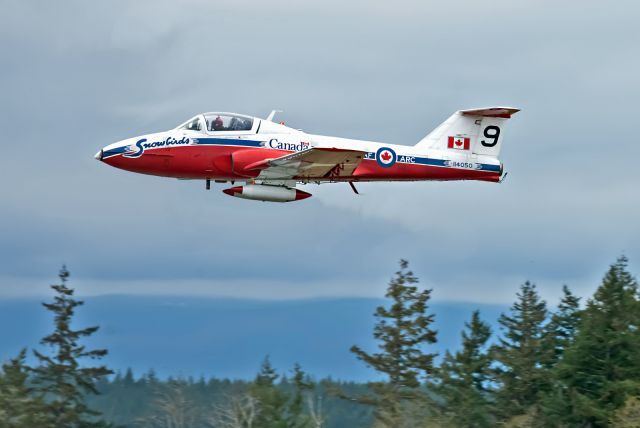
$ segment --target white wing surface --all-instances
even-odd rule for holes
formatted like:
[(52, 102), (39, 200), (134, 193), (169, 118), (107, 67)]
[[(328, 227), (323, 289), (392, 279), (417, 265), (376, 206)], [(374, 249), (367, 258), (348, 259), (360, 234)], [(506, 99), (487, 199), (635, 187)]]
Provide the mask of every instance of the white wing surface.
[(312, 148), (303, 151), (286, 155), (279, 158), (261, 161), (246, 167), (246, 169), (262, 169), (261, 174), (256, 178), (264, 180), (289, 180), (296, 179), (329, 181), (351, 176), (366, 154), (364, 151), (330, 148)]

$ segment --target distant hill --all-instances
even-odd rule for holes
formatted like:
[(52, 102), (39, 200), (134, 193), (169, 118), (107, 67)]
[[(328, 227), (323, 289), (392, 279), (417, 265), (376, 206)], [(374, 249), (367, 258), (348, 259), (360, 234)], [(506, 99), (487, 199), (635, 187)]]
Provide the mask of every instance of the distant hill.
[[(153, 368), (159, 376), (208, 376), (249, 379), (254, 376), (263, 358), (268, 354), (275, 367), (282, 371), (288, 371), (296, 361), (315, 378), (330, 376), (335, 379), (362, 381), (375, 379), (375, 372), (367, 368), (348, 351), (354, 343), (373, 351), (372, 329), (374, 324), (373, 310), (385, 301), (379, 299), (353, 298), (269, 301), (217, 298), (185, 297), (101, 296), (85, 298), (85, 306), (78, 310), (78, 326), (100, 325), (101, 329), (91, 341), (91, 345), (108, 348), (110, 352), (106, 362), (111, 368), (123, 371), (130, 366), (137, 376)], [(13, 356), (24, 346), (35, 347), (40, 338), (52, 328), (49, 314), (36, 299), (0, 299), (0, 361)], [(455, 303), (433, 303), (430, 308), (436, 315), (436, 327), (439, 332), (437, 345), (432, 348), (441, 353), (446, 349), (455, 349), (460, 341), (460, 331), (474, 309), (480, 309), (482, 317), (497, 330), (496, 321), (500, 313), (507, 310), (507, 306)]]

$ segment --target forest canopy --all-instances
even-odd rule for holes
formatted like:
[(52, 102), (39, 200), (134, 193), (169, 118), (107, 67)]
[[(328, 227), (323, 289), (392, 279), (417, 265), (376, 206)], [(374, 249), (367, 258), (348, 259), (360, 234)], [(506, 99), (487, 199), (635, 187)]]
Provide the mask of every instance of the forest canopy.
[(68, 284), (69, 273), (64, 266), (59, 275), (59, 283), (51, 286), (54, 300), (42, 305), (53, 317), (52, 330), (32, 352), (36, 364), (30, 365), (26, 348), (1, 366), (0, 375), (0, 427), (242, 427), (487, 427), (499, 425), (525, 427), (567, 426), (628, 427), (640, 419), (640, 297), (636, 278), (629, 272), (627, 259), (621, 256), (610, 266), (592, 297), (579, 298), (564, 284), (560, 301), (547, 303), (531, 281), (520, 285), (513, 304), (499, 318), (496, 332), (478, 310), (472, 312), (459, 336), (459, 346), (439, 356), (433, 349), (439, 334), (433, 327), (435, 316), (430, 310), (431, 289), (423, 288), (405, 260), (400, 261), (399, 268), (389, 282), (384, 303), (373, 312), (372, 334), (378, 349), (364, 349), (353, 343), (353, 356), (382, 376), (383, 381), (360, 383), (315, 378), (299, 364), (280, 374), (266, 355), (253, 380), (158, 378), (151, 369), (137, 378), (131, 370), (115, 373), (99, 362), (109, 350), (87, 348), (84, 342), (93, 335), (92, 343), (99, 342), (99, 326), (74, 329), (75, 309), (83, 304)]

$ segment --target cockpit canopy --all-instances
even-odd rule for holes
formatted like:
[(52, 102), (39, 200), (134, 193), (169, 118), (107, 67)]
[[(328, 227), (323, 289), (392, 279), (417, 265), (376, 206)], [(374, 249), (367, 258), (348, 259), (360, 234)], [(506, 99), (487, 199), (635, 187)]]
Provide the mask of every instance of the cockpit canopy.
[(209, 113), (204, 115), (207, 126), (207, 130), (212, 131), (250, 131), (253, 126), (253, 118), (241, 115), (221, 113)]
[(214, 112), (196, 116), (176, 128), (178, 129), (196, 131), (218, 132), (247, 131), (251, 131), (254, 123), (254, 118), (233, 113), (218, 113)]

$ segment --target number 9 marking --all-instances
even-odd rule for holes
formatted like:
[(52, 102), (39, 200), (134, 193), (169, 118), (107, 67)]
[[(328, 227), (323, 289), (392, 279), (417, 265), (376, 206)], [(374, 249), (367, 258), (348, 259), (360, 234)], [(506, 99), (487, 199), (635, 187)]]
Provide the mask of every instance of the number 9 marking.
[(500, 134), (500, 128), (494, 125), (490, 125), (485, 128), (483, 134), (488, 139), (494, 140), (490, 142), (484, 141), (486, 140), (481, 140), (481, 144), (486, 147), (495, 147), (498, 141)]

